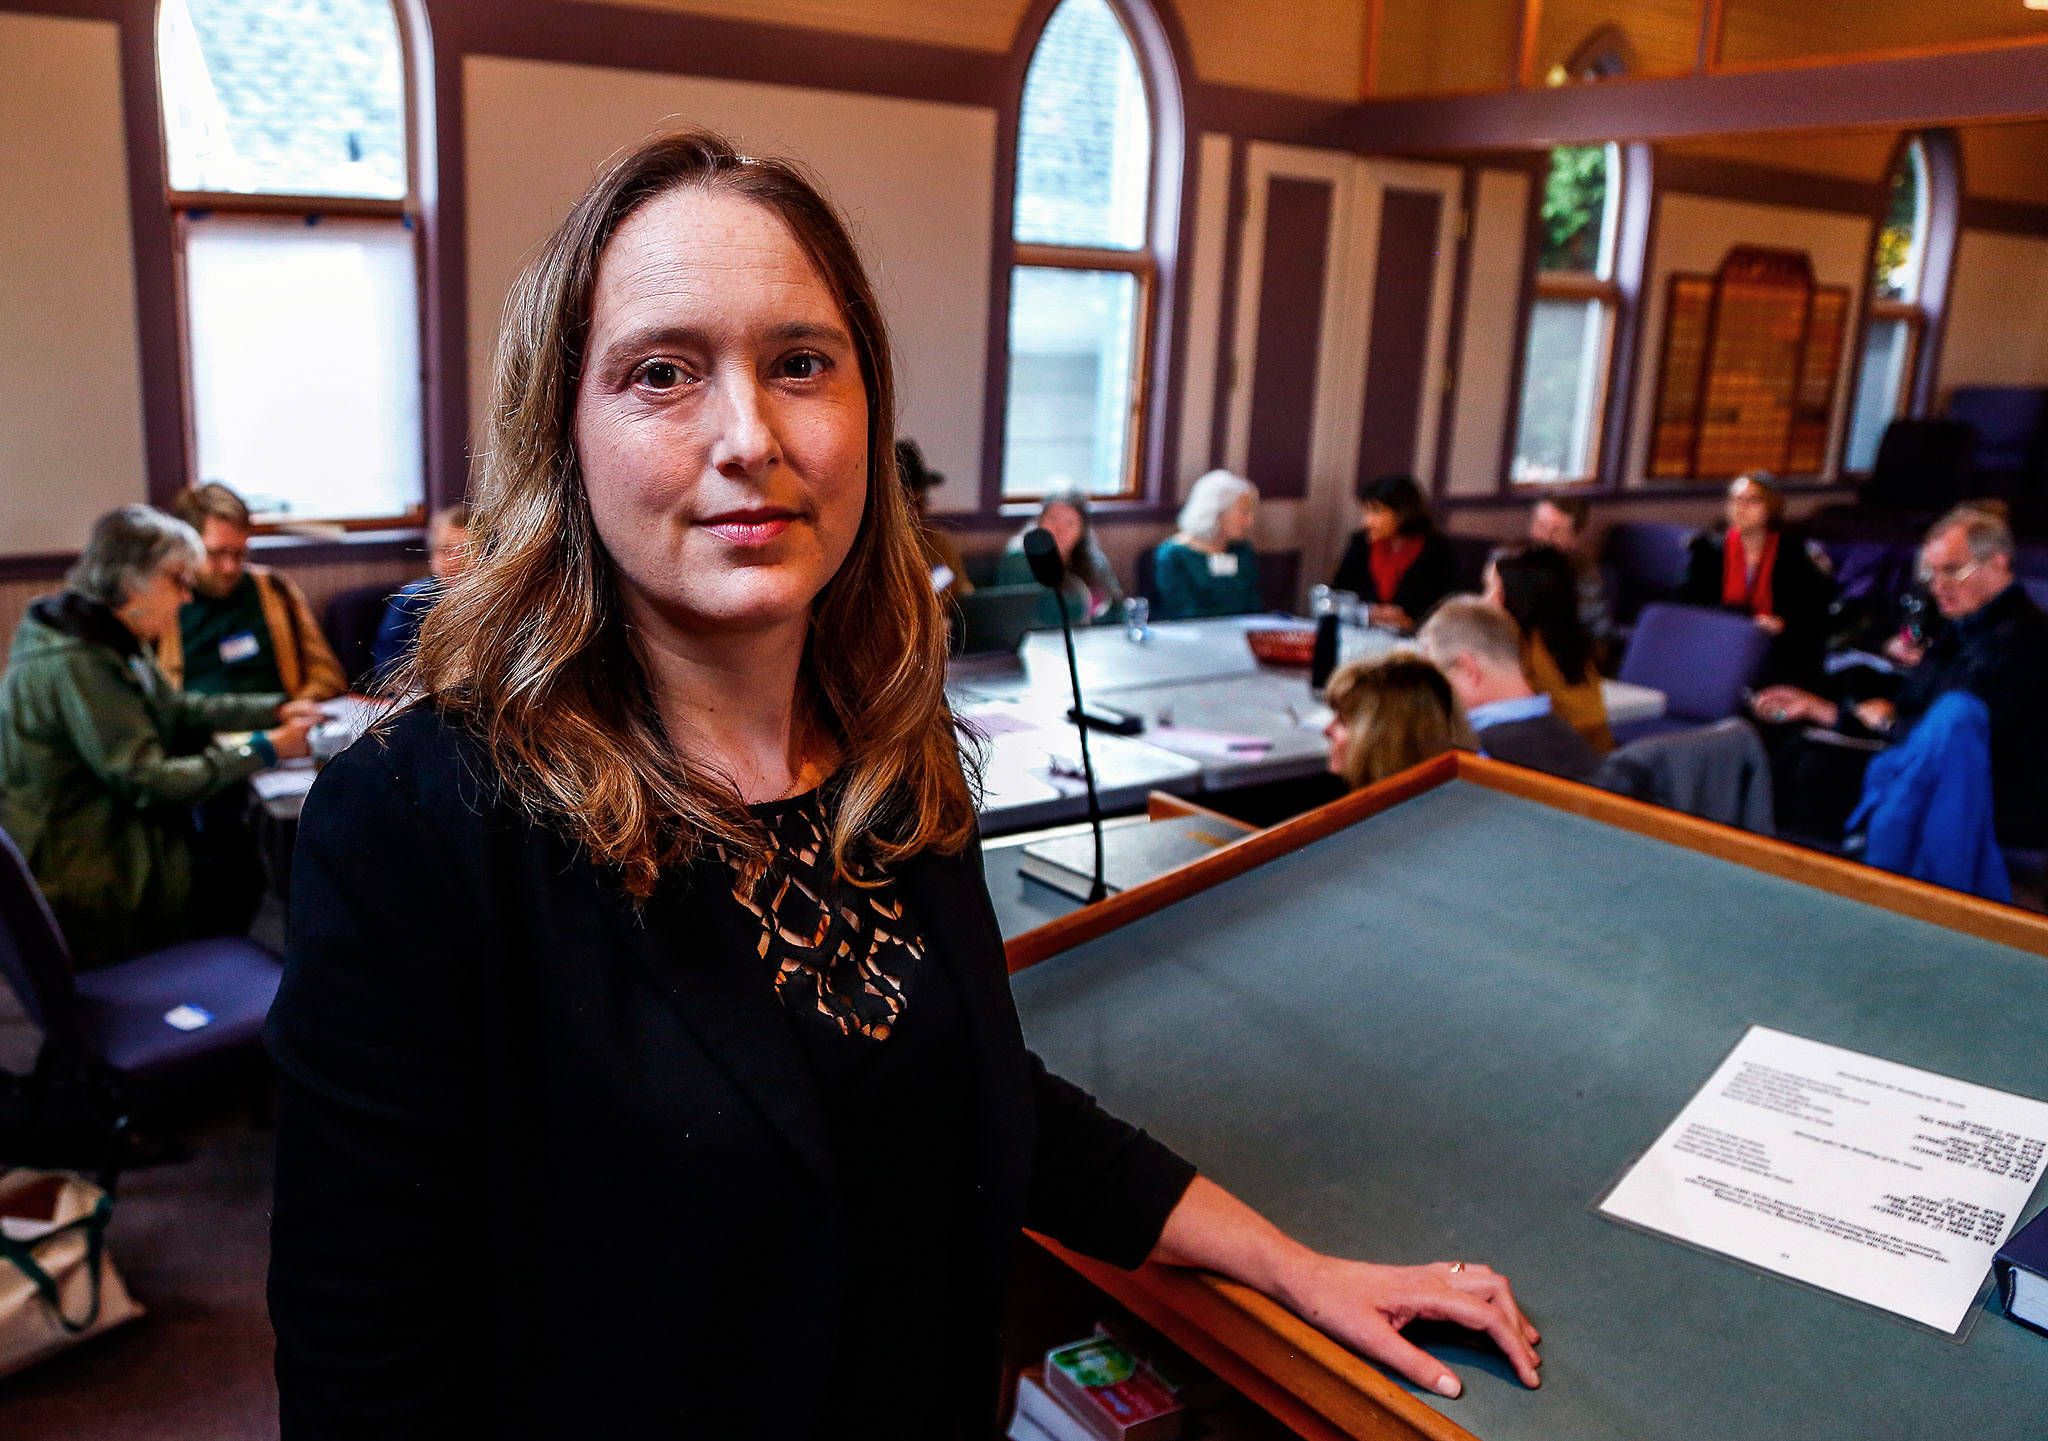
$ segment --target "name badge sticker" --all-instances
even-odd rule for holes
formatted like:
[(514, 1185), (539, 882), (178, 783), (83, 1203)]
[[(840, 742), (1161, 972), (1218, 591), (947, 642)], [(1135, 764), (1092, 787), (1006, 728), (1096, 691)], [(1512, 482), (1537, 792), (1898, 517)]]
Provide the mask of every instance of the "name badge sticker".
[(1209, 555), (1208, 561), (1211, 574), (1218, 577), (1235, 577), (1239, 571), (1239, 557), (1233, 552), (1226, 551)]
[(236, 664), (253, 659), (261, 652), (259, 643), (254, 633), (244, 632), (223, 639), (219, 646), (220, 659), (225, 664)]

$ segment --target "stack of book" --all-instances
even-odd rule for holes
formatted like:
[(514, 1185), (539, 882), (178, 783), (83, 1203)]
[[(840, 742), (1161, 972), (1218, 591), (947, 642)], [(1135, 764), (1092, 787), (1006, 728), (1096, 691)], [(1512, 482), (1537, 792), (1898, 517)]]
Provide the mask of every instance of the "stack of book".
[(1051, 1349), (1042, 1366), (1021, 1375), (1013, 1418), (1007, 1434), (1011, 1441), (1192, 1441), (1211, 1434), (1199, 1417), (1227, 1394), (1216, 1379), (1161, 1339), (1126, 1325), (1105, 1324), (1088, 1338)]

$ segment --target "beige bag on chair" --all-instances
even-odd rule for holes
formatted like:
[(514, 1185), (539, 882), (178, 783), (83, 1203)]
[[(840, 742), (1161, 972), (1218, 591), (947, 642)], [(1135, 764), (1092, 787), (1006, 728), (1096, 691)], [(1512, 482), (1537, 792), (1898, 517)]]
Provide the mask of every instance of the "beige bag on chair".
[(105, 1250), (105, 1232), (112, 1213), (112, 1200), (96, 1186), (70, 1173), (16, 1169), (0, 1173), (0, 1378), (13, 1373), (81, 1341), (141, 1315), (143, 1309), (131, 1298)]

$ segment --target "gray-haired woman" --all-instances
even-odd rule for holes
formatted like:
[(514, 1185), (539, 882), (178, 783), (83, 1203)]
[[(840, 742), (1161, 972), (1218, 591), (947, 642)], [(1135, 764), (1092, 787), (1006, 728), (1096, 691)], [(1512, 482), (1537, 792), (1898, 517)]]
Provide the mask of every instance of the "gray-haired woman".
[[(152, 659), (154, 641), (175, 628), (203, 550), (188, 525), (148, 506), (130, 504), (100, 517), (62, 592), (33, 602), (14, 637), (0, 689), (0, 822), (28, 860), (82, 969), (185, 939), (246, 928), (253, 898), (248, 876), (224, 875), (195, 857), (190, 809), (278, 759), (304, 755), (318, 706), (273, 695), (199, 695), (180, 692), (165, 681)], [(231, 746), (216, 742), (216, 731), (263, 731)]]

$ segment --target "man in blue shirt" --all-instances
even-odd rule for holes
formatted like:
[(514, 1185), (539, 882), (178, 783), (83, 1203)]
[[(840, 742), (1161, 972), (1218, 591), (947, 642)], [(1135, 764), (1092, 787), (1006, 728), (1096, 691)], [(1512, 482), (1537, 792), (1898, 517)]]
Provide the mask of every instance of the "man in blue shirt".
[(1522, 636), (1514, 619), (1505, 610), (1474, 596), (1453, 596), (1440, 604), (1420, 631), (1418, 641), (1425, 656), (1443, 672), (1467, 717), (1483, 755), (1573, 780), (1586, 780), (1599, 766), (1599, 756), (1567, 722), (1552, 713), (1551, 697), (1535, 692), (1521, 666)]
[(390, 598), (373, 645), (373, 681), (381, 690), (403, 660), (408, 657), (416, 644), (420, 625), (442, 587), (460, 576), (468, 566), (469, 505), (456, 503), (434, 514), (428, 526), (429, 577), (408, 584)]

